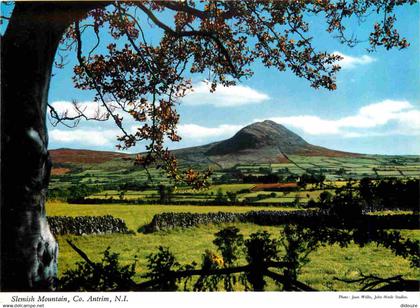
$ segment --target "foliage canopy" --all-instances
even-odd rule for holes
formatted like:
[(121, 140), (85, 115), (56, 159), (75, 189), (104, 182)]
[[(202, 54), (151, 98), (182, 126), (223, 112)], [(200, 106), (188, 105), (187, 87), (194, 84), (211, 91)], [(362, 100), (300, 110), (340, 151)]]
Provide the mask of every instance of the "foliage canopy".
[[(396, 18), (393, 10), (398, 6), (417, 3), (415, 0), (383, 1), (334, 1), (328, 0), (308, 1), (157, 1), (113, 2), (108, 5), (100, 5), (88, 13), (85, 20), (74, 22), (62, 40), (62, 51), (75, 50), (79, 64), (74, 67), (74, 81), (77, 88), (96, 91), (95, 99), (99, 108), (93, 117), (89, 117), (78, 103), (74, 102), (75, 113), (60, 113), (50, 105), (50, 114), (56, 123), (68, 120), (78, 121), (83, 118), (101, 120), (112, 119), (121, 130), (118, 148), (127, 149), (145, 140), (148, 154), (136, 157), (136, 163), (145, 166), (159, 162), (159, 166), (165, 168), (171, 178), (188, 183), (197, 188), (203, 187), (211, 171), (200, 172), (190, 169), (180, 172), (175, 158), (164, 145), (164, 140), (180, 141), (176, 128), (180, 117), (175, 108), (181, 98), (193, 90), (190, 77), (195, 74), (206, 78), (213, 92), (217, 85), (229, 86), (244, 78), (252, 77), (252, 63), (258, 62), (281, 71), (290, 70), (297, 76), (308, 80), (313, 88), (336, 89), (336, 74), (340, 69), (337, 61), (341, 59), (340, 55), (314, 49), (310, 28), (310, 17), (316, 15), (325, 21), (326, 31), (337, 37), (341, 43), (353, 46), (360, 40), (347, 34), (346, 21), (355, 19), (362, 21), (373, 12), (380, 15), (380, 21), (374, 24), (369, 37), (370, 49), (374, 51), (378, 47), (403, 49), (410, 45), (406, 39), (400, 36), (394, 25)], [(97, 40), (92, 49), (86, 50), (84, 35), (92, 31)], [(113, 41), (103, 48), (106, 52), (97, 52), (102, 42), (102, 30), (108, 32)], [(134, 132), (124, 125), (124, 117), (132, 118), (140, 124)], [(151, 28), (162, 35), (158, 41), (149, 39)], [(58, 60), (57, 65), (61, 66), (65, 63)]]

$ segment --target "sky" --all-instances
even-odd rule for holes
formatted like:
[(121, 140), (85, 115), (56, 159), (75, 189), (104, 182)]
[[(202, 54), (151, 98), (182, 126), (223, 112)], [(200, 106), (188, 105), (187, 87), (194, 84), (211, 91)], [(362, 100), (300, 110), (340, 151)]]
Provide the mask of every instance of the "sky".
[[(315, 48), (340, 54), (344, 59), (339, 63), (343, 69), (337, 74), (337, 90), (313, 89), (306, 80), (298, 78), (290, 72), (279, 72), (274, 69), (268, 69), (257, 63), (251, 67), (255, 73), (250, 79), (241, 81), (235, 86), (227, 88), (219, 86), (215, 93), (210, 93), (201, 76), (192, 76), (194, 91), (183, 99), (177, 109), (181, 117), (178, 131), (182, 138), (181, 142), (167, 144), (172, 149), (205, 144), (231, 137), (241, 128), (254, 122), (269, 119), (284, 125), (310, 143), (337, 150), (370, 154), (404, 155), (409, 154), (420, 155), (420, 30), (419, 5), (398, 8), (396, 27), (411, 45), (408, 49), (387, 51), (379, 48), (375, 53), (367, 52), (368, 44), (363, 42), (352, 48), (341, 44), (325, 31), (325, 24), (314, 16), (311, 25)], [(49, 125), (49, 148), (78, 148), (114, 151), (117, 143), (116, 137), (120, 133), (112, 122), (83, 121), (75, 128)], [(75, 62), (75, 55), (68, 54), (68, 63), (64, 69), (54, 70), (49, 93), (49, 103), (61, 110), (70, 106), (72, 100), (78, 101), (89, 110), (94, 110), (92, 102), (94, 96), (93, 92), (74, 89), (72, 81), (72, 66)], [(372, 27), (371, 16), (366, 23), (350, 22), (348, 30), (364, 40)], [(153, 28), (148, 34), (151, 40), (157, 41), (160, 33)], [(143, 145), (128, 150), (135, 153), (143, 150)], [(2, 7), (5, 15), (11, 7)], [(127, 123), (134, 127), (136, 123)]]

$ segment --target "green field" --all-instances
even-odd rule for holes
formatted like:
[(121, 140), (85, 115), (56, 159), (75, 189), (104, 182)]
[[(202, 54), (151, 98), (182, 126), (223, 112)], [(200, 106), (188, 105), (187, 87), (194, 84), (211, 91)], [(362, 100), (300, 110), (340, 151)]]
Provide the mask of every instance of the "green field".
[[(311, 199), (317, 199), (322, 191), (326, 189), (314, 189), (309, 184), (306, 190), (286, 192), (272, 191), (257, 191), (240, 193), (236, 194), (238, 202), (242, 202), (258, 196), (265, 196), (261, 199), (250, 203), (272, 203), (278, 205), (282, 203), (291, 203), (298, 199), (302, 202), (307, 202)], [(189, 189), (185, 189), (175, 190), (172, 195), (171, 201), (175, 202), (182, 201), (196, 201), (209, 202), (213, 201), (217, 198), (217, 194), (220, 192), (224, 195), (228, 192), (237, 192), (244, 189), (252, 188), (255, 184), (232, 184), (230, 185), (213, 185), (209, 190), (196, 191)], [(159, 194), (157, 190), (150, 190), (136, 191), (129, 190), (124, 192), (122, 199), (120, 195), (122, 191), (114, 190), (107, 190), (91, 195), (86, 199), (107, 199), (111, 198), (115, 200), (127, 200), (158, 201), (159, 199)], [(341, 186), (341, 182), (336, 183), (328, 183), (328, 186), (336, 188)], [(328, 189), (329, 192), (334, 193), (334, 189)]]
[[(213, 244), (214, 234), (227, 225), (203, 225), (192, 228), (157, 232), (148, 234), (138, 233), (137, 230), (150, 222), (155, 214), (166, 212), (189, 212), (193, 213), (224, 212), (245, 212), (253, 210), (276, 210), (287, 211), (303, 208), (310, 199), (317, 200), (321, 192), (327, 190), (334, 195), (335, 189), (345, 186), (351, 178), (356, 188), (357, 181), (364, 177), (379, 180), (389, 178), (420, 178), (420, 156), (378, 156), (374, 155), (359, 157), (307, 157), (294, 155), (290, 157), (294, 163), (239, 164), (225, 169), (215, 169), (208, 189), (196, 190), (183, 186), (177, 186), (169, 181), (164, 173), (153, 168), (149, 170), (151, 178), (144, 169), (133, 166), (132, 162), (117, 159), (97, 164), (61, 165), (70, 169), (70, 173), (52, 176), (50, 189), (67, 190), (81, 185), (100, 188), (86, 197), (88, 203), (112, 199), (112, 204), (68, 204), (63, 201), (55, 201), (51, 198), (47, 205), (47, 213), (51, 216), (96, 216), (109, 215), (124, 219), (128, 227), (135, 234), (127, 235), (119, 234), (75, 236), (71, 235), (57, 236), (60, 245), (59, 266), (59, 274), (75, 266), (82, 259), (69, 246), (65, 239), (70, 239), (92, 259), (98, 262), (107, 246), (118, 253), (123, 264), (130, 264), (138, 256), (136, 280), (141, 281), (141, 276), (146, 270), (146, 258), (150, 253), (155, 253), (160, 245), (169, 247), (182, 265), (194, 261), (200, 264), (202, 255), (206, 249), (217, 250)], [(336, 245), (321, 247), (310, 255), (310, 262), (303, 267), (299, 280), (319, 290), (357, 290), (358, 286), (337, 281), (333, 278), (357, 278), (360, 273), (377, 275), (383, 277), (402, 275), (407, 279), (420, 279), (420, 271), (410, 267), (409, 261), (394, 255), (387, 249), (371, 244), (361, 248), (353, 244), (346, 248), (342, 248)], [(308, 184), (304, 188), (288, 191), (277, 189), (256, 187), (256, 183), (243, 183), (243, 177), (252, 175), (257, 176), (276, 175), (283, 178), (285, 182), (296, 182), (298, 176), (303, 174), (322, 173), (326, 178), (322, 185)], [(245, 236), (260, 230), (265, 230), (278, 237), (283, 227), (260, 226), (247, 223), (238, 223), (237, 226)], [(161, 205), (159, 188), (161, 184), (174, 187), (167, 205)], [(404, 236), (414, 239), (420, 239), (420, 230), (401, 230)], [(267, 289), (275, 291), (278, 287), (271, 281)], [(67, 200), (63, 197), (56, 200)], [(221, 206), (213, 204), (226, 204)]]
[[(216, 184), (225, 181), (230, 184), (238, 184), (238, 190), (245, 188), (250, 184), (234, 183), (239, 180), (232, 177), (232, 173), (239, 172), (245, 176), (250, 175), (261, 175), (275, 173), (286, 178), (293, 175), (297, 176), (307, 172), (322, 172), (329, 181), (339, 181), (351, 179), (357, 180), (366, 177), (370, 177), (380, 179), (390, 177), (405, 177), (420, 178), (420, 156), (393, 156), (367, 155), (359, 157), (326, 157), (290, 155), (294, 163), (273, 163), (239, 164), (226, 169), (213, 168), (212, 183)], [(89, 185), (112, 185), (117, 186), (129, 183), (134, 183), (153, 187), (160, 184), (169, 184), (169, 180), (161, 170), (150, 168), (150, 178), (145, 170), (134, 166), (132, 162), (119, 159), (114, 159), (103, 163), (95, 164), (63, 164), (59, 166), (71, 169), (71, 173), (53, 176), (50, 185), (51, 189), (83, 183)], [(219, 187), (215, 185), (209, 192), (216, 193)], [(207, 166), (194, 166), (199, 169)], [(181, 161), (181, 166), (186, 164)]]
[[(67, 244), (66, 239), (70, 239), (94, 261), (99, 261), (102, 253), (109, 245), (113, 252), (119, 253), (122, 264), (130, 264), (137, 254), (138, 259), (136, 280), (141, 281), (141, 274), (145, 272), (147, 255), (156, 251), (159, 245), (169, 247), (181, 263), (200, 262), (202, 253), (207, 249), (216, 250), (212, 242), (215, 233), (226, 225), (205, 225), (187, 229), (176, 229), (169, 231), (162, 231), (150, 234), (136, 233), (132, 235), (113, 234), (109, 235), (57, 236), (60, 245), (59, 264), (59, 275), (69, 268), (73, 268), (81, 258)], [(400, 257), (396, 257), (387, 249), (370, 244), (363, 248), (353, 245), (343, 249), (335, 245), (322, 247), (311, 254), (309, 263), (304, 266), (299, 279), (315, 288), (327, 291), (331, 289), (340, 290), (357, 290), (357, 286), (347, 284), (333, 280), (334, 277), (347, 278), (355, 278), (361, 271), (365, 274), (375, 274), (387, 277), (394, 275), (401, 274), (408, 279), (420, 279), (420, 273), (418, 269), (410, 268), (408, 261)], [(46, 205), (48, 216), (65, 215), (69, 216), (102, 215), (108, 214), (125, 220), (129, 229), (136, 230), (141, 226), (150, 222), (154, 214), (165, 212), (185, 212), (202, 213), (222, 211), (239, 212), (244, 212), (252, 210), (290, 210), (294, 208), (219, 206), (204, 207), (200, 206), (146, 205), (71, 205), (59, 202), (51, 202)], [(264, 227), (251, 224), (236, 224), (245, 236), (260, 230), (266, 230), (276, 236), (280, 233), (281, 227)], [(420, 240), (420, 230), (402, 230), (404, 236)], [(270, 281), (268, 289), (276, 290), (277, 286)]]

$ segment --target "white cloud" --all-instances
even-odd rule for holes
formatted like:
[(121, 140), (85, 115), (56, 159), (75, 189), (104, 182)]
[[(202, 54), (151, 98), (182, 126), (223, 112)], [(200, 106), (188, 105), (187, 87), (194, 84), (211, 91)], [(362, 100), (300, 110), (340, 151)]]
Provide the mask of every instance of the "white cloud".
[(409, 111), (400, 113), (399, 117), (398, 118), (398, 123), (397, 130), (400, 134), (407, 135), (420, 135), (420, 110), (411, 110)]
[(228, 125), (224, 124), (216, 127), (206, 127), (194, 124), (184, 124), (178, 126), (178, 131), (180, 135), (183, 139), (192, 139), (200, 141), (205, 139), (219, 137), (230, 137), (238, 131), (244, 126), (240, 125)]
[(359, 57), (355, 57), (347, 55), (344, 54), (337, 51), (336, 50), (333, 54), (341, 56), (343, 59), (337, 62), (341, 67), (343, 69), (352, 69), (358, 66), (362, 65), (366, 65), (376, 61), (376, 59), (372, 57), (367, 55), (363, 55)]
[(406, 110), (411, 110), (408, 112), (412, 112), (413, 107), (409, 102), (405, 101), (400, 101), (386, 100), (379, 103), (372, 104), (362, 107), (359, 111), (357, 115), (343, 118), (338, 121), (339, 127), (348, 127), (369, 128), (384, 125), (392, 120), (399, 120), (402, 115), (406, 113), (405, 109)]
[(278, 123), (298, 128), (302, 129), (306, 133), (314, 135), (333, 134), (337, 134), (340, 132), (338, 127), (335, 121), (322, 119), (317, 116), (305, 115), (300, 116), (280, 117), (274, 117), (269, 119)]
[[(95, 146), (112, 147), (118, 143), (117, 138), (116, 137), (122, 134), (120, 130), (116, 129), (90, 128), (84, 129), (76, 128), (74, 129), (53, 129), (49, 131), (49, 138), (56, 148), (57, 147), (76, 144), (82, 146)], [(185, 142), (195, 144), (198, 142), (206, 142), (223, 138), (231, 137), (233, 135), (243, 127), (242, 125), (232, 125), (224, 124), (214, 127), (208, 127), (195, 124), (183, 124), (178, 126), (178, 132), (179, 134)], [(128, 128), (128, 132), (135, 133), (137, 129), (137, 126), (132, 126)]]
[(50, 140), (58, 144), (75, 143), (82, 145), (91, 146), (107, 146), (116, 144), (116, 136), (120, 134), (120, 130), (113, 130), (109, 129), (105, 130), (93, 129), (76, 129), (66, 130), (54, 129), (49, 132), (49, 136)]
[(274, 117), (270, 120), (286, 125), (300, 129), (306, 134), (315, 135), (340, 135), (346, 137), (358, 137), (378, 135), (420, 135), (420, 111), (407, 101), (385, 100), (381, 102), (368, 105), (360, 108), (356, 114), (338, 119), (323, 119), (317, 116), (309, 115), (304, 115), (284, 117)]
[[(96, 102), (88, 101), (81, 102), (77, 102), (77, 105), (80, 111), (84, 113), (88, 117), (92, 118), (106, 113), (108, 111), (102, 105)], [(69, 101), (55, 101), (51, 103), (51, 104), (54, 109), (60, 114), (66, 112), (68, 117), (76, 117), (79, 113), (75, 108), (73, 103)]]
[(193, 91), (182, 98), (182, 102), (188, 105), (212, 105), (216, 107), (233, 107), (251, 104), (256, 104), (261, 103), (269, 99), (268, 95), (246, 86), (239, 85), (227, 87), (220, 85), (217, 87), (215, 92), (211, 93), (210, 90), (210, 85), (206, 82), (202, 82), (193, 86)]

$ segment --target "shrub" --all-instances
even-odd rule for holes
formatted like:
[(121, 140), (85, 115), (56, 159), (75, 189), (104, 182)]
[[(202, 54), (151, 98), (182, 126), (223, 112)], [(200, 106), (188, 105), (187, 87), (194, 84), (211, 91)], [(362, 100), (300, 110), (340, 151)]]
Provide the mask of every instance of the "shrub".
[(270, 234), (266, 231), (261, 232), (257, 232), (250, 235), (250, 238), (245, 241), (246, 253), (246, 259), (253, 270), (250, 270), (247, 274), (246, 272), (247, 279), (252, 286), (254, 291), (263, 291), (266, 284), (263, 274), (267, 266), (266, 264), (271, 261), (277, 261), (279, 252), (278, 247), (278, 240), (272, 239)]
[(221, 252), (223, 259), (225, 265), (231, 265), (235, 263), (238, 259), (241, 253), (241, 248), (243, 244), (243, 235), (239, 233), (239, 229), (235, 227), (228, 227), (215, 234), (216, 239), (212, 242), (219, 248), (217, 249)]
[(178, 288), (176, 283), (176, 279), (171, 279), (170, 276), (173, 271), (179, 269), (180, 265), (176, 260), (173, 254), (166, 247), (158, 246), (158, 253), (148, 255), (147, 257), (148, 263), (147, 267), (148, 269), (148, 273), (142, 277), (160, 281), (155, 287), (156, 289), (164, 291), (174, 291)]
[(76, 269), (67, 270), (58, 282), (60, 291), (104, 291), (127, 290), (131, 288), (133, 284), (133, 280), (132, 279), (135, 274), (135, 269), (137, 260), (136, 257), (131, 265), (122, 266), (119, 262), (119, 254), (113, 253), (110, 252), (109, 246), (104, 252), (104, 256), (101, 262), (97, 263), (93, 263), (81, 262), (77, 263)]

